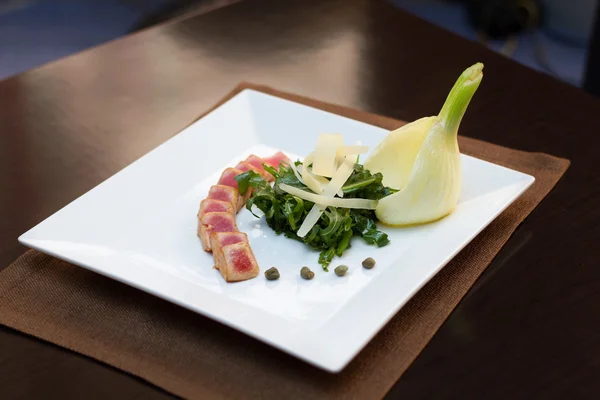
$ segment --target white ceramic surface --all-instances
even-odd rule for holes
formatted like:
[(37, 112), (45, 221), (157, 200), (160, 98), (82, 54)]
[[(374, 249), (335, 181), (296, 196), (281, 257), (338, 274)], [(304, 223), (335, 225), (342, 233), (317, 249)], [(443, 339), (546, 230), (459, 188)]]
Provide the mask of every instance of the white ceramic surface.
[[(402, 229), (384, 228), (392, 241), (388, 246), (377, 249), (354, 237), (351, 249), (341, 258), (335, 259), (333, 266), (342, 263), (351, 266), (347, 276), (340, 278), (332, 272), (324, 273), (317, 262), (318, 253), (307, 249), (303, 244), (274, 234), (267, 225), (244, 209), (238, 216), (238, 227), (247, 233), (262, 271), (273, 265), (280, 269), (281, 279), (267, 282), (262, 275), (250, 281), (227, 284), (213, 267), (212, 255), (204, 252), (196, 235), (196, 215), (199, 203), (225, 167), (234, 164), (252, 152), (265, 157), (280, 149), (290, 154), (306, 155), (314, 148), (318, 134), (326, 132), (343, 133), (346, 143), (360, 142), (374, 147), (387, 132), (383, 129), (250, 90), (245, 90), (194, 124), (25, 233), (18, 239), (23, 244), (130, 285), (212, 318), (329, 371), (339, 372), (405, 303), (461, 249), (529, 186), (535, 180), (530, 176), (463, 155), (464, 186), (459, 205), (452, 215), (432, 224)], [(312, 281), (301, 280), (298, 270), (306, 264), (316, 273)], [(370, 255), (378, 262), (373, 270), (362, 269), (360, 262)]]

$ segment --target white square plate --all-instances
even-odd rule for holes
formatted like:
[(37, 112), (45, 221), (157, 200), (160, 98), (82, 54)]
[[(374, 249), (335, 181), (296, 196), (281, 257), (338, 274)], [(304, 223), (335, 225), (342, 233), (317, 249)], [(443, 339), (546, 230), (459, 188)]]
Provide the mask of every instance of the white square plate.
[[(273, 265), (280, 269), (281, 277), (278, 281), (267, 281), (262, 274), (249, 281), (227, 284), (213, 267), (212, 255), (204, 252), (196, 235), (198, 204), (226, 166), (231, 166), (251, 153), (264, 157), (280, 149), (291, 155), (306, 155), (314, 148), (318, 134), (325, 132), (343, 133), (346, 144), (359, 142), (373, 147), (388, 133), (383, 129), (251, 90), (245, 90), (174, 137), (54, 214), (21, 236), (18, 241), (28, 246), (125, 283), (212, 318), (329, 371), (339, 372), (405, 303), (459, 251), (512, 202), (534, 181), (533, 177), (467, 156), (462, 156), (464, 181), (462, 195), (458, 207), (450, 216), (432, 224), (400, 229), (384, 228), (392, 243), (380, 249), (364, 244), (360, 238), (354, 238), (352, 246), (342, 258), (335, 259), (333, 266), (343, 263), (351, 267), (344, 278), (322, 271), (317, 262), (318, 254), (300, 243), (275, 234), (263, 221), (255, 218), (245, 208), (238, 216), (238, 227), (247, 234), (262, 271)], [(306, 264), (316, 273), (312, 281), (301, 280), (298, 270)], [(370, 271), (361, 267), (361, 261), (369, 255), (377, 259), (377, 266)]]

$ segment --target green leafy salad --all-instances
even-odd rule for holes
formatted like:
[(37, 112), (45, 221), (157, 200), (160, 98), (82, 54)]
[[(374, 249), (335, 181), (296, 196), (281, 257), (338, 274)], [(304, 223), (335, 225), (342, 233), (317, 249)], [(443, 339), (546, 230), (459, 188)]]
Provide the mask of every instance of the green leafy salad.
[[(317, 195), (300, 180), (295, 170), (303, 168), (302, 162), (296, 161), (293, 166), (281, 163), (277, 169), (263, 163), (265, 171), (274, 177), (273, 185), (263, 179), (259, 173), (251, 170), (236, 177), (240, 194), (245, 195), (249, 189), (253, 193), (245, 206), (258, 218), (262, 217), (253, 212), (257, 209), (263, 213), (268, 225), (277, 233), (304, 243), (316, 250), (320, 250), (319, 262), (326, 271), (334, 256), (341, 256), (351, 245), (352, 236), (360, 236), (366, 243), (380, 247), (387, 245), (389, 241), (387, 234), (377, 229), (374, 209), (338, 207), (320, 204), (314, 207), (316, 203), (305, 198)], [(353, 203), (347, 199), (365, 199), (365, 202), (376, 201), (397, 191), (381, 184), (383, 177), (381, 173), (372, 174), (360, 164), (354, 164), (353, 170), (341, 188), (337, 195), (343, 197), (339, 203)], [(298, 232), (308, 215), (315, 213), (318, 219), (306, 234), (301, 237)]]

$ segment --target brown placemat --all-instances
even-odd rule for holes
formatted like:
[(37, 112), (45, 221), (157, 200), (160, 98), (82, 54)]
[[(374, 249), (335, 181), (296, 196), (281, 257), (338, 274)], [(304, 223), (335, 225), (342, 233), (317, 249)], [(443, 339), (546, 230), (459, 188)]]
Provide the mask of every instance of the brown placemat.
[[(519, 225), (553, 187), (568, 168), (569, 161), (544, 154), (519, 151), (468, 138), (460, 137), (461, 152), (535, 176), (535, 184), (484, 230), (415, 296), (340, 374), (329, 374), (220, 324), (125, 285), (35, 251), (29, 251), (0, 274), (0, 323), (101, 361), (142, 378), (177, 395), (189, 398), (196, 398), (349, 399), (380, 398), (386, 393), (413, 361)], [(244, 82), (222, 100), (224, 101), (245, 88), (250, 88), (389, 129), (402, 125), (400, 121), (338, 106)]]

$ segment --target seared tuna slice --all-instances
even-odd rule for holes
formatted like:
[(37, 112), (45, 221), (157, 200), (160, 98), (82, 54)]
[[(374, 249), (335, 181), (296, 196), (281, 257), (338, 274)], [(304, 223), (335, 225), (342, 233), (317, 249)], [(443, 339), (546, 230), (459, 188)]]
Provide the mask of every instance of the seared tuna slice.
[(253, 278), (257, 276), (259, 272), (259, 268), (250, 246), (247, 242), (239, 242), (220, 247), (215, 249), (213, 253), (216, 268), (220, 271), (222, 275), (227, 282), (241, 281)]
[(239, 209), (238, 207), (239, 199), (239, 193), (237, 189), (229, 186), (221, 185), (215, 185), (211, 187), (207, 198), (212, 199), (224, 201), (231, 203), (233, 209), (236, 213)]
[(229, 212), (209, 212), (211, 213), (206, 213), (200, 217), (199, 221), (198, 234), (201, 240), (205, 251), (211, 251), (210, 233), (215, 232), (234, 232), (238, 231), (234, 214)]
[(290, 159), (282, 152), (277, 152), (272, 156), (265, 158), (263, 158), (264, 163), (273, 167), (278, 168), (281, 162), (282, 163), (290, 165)]

